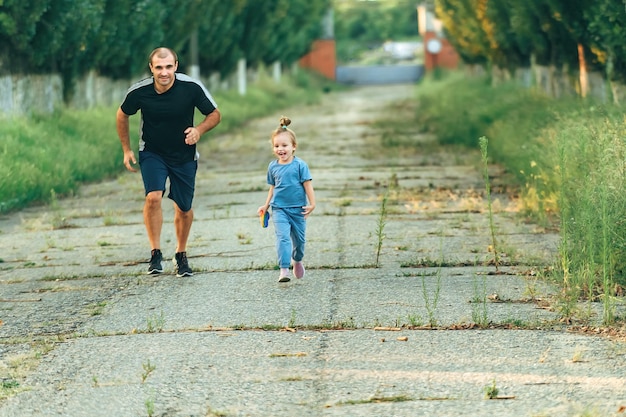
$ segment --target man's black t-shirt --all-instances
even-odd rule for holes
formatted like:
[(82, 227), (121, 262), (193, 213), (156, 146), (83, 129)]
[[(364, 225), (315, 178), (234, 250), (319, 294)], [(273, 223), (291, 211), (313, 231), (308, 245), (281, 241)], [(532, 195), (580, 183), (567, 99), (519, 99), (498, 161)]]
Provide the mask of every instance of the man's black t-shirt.
[(185, 136), (184, 130), (194, 125), (194, 113), (196, 107), (202, 114), (207, 115), (215, 110), (217, 106), (213, 98), (206, 88), (198, 81), (184, 74), (176, 73), (174, 82), (171, 88), (164, 93), (158, 94), (154, 88), (154, 81), (153, 77), (142, 80), (130, 87), (121, 106), (122, 111), (128, 115), (132, 115), (141, 110), (139, 149), (140, 152), (145, 150), (159, 154), (170, 163), (183, 163), (191, 161), (197, 158), (196, 145), (187, 145), (184, 140)]

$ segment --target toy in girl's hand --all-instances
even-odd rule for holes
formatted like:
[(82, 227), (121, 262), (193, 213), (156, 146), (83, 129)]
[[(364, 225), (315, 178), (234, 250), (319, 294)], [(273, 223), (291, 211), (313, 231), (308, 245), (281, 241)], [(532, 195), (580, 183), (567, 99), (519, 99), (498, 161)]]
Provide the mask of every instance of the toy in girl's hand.
[(270, 215), (271, 214), (267, 211), (262, 211), (260, 215), (260, 223), (263, 228), (267, 228), (268, 226)]

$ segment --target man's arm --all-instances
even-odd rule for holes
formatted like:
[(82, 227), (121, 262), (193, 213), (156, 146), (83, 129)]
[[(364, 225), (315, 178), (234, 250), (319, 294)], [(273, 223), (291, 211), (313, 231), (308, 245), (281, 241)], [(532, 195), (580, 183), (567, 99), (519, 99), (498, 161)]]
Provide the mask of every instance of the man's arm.
[(221, 114), (217, 108), (213, 112), (209, 113), (201, 123), (194, 127), (190, 127), (185, 130), (185, 141), (188, 145), (192, 145), (198, 142), (202, 135), (215, 127), (220, 123), (221, 119)]
[(116, 124), (118, 136), (123, 150), (124, 156), (124, 164), (127, 170), (132, 172), (136, 172), (136, 170), (131, 164), (137, 164), (134, 153), (131, 148), (130, 144), (129, 125), (129, 116), (122, 111), (119, 107), (116, 116)]
[(200, 134), (200, 136), (217, 126), (221, 120), (221, 114), (217, 108), (213, 112), (209, 113), (201, 123), (196, 126), (196, 128)]

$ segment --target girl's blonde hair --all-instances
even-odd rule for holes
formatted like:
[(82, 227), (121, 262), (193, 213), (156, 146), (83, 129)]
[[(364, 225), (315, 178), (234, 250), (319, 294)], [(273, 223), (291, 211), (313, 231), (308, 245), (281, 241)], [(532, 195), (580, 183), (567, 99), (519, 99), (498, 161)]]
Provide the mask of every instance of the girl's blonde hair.
[(291, 121), (288, 117), (282, 116), (279, 121), (279, 127), (274, 130), (271, 135), (271, 141), (272, 145), (275, 137), (280, 134), (286, 132), (290, 136), (293, 146), (297, 148), (297, 141), (295, 133), (287, 127), (291, 124)]

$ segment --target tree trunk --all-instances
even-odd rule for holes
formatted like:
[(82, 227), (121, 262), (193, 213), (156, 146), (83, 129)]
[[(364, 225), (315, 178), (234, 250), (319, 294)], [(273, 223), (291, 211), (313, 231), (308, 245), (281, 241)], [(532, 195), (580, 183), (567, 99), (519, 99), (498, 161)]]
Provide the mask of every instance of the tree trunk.
[(583, 45), (579, 43), (578, 46), (579, 70), (580, 94), (584, 99), (587, 95), (589, 90), (589, 83), (586, 63), (584, 49)]

